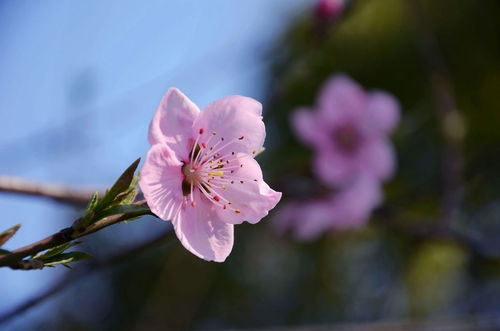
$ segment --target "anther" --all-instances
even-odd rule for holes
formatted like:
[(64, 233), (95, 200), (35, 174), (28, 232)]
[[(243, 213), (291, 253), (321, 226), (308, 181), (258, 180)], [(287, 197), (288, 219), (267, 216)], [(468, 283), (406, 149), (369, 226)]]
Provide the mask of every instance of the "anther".
[(203, 148), (206, 148), (207, 146), (205, 142), (202, 142), (201, 144)]
[(196, 206), (196, 202), (194, 201), (192, 201), (191, 204), (192, 207), (195, 207)]
[(217, 132), (213, 131), (212, 134), (213, 135), (217, 135)]
[(220, 198), (218, 196), (214, 196), (213, 199), (216, 201), (220, 201)]
[(242, 140), (244, 139), (244, 136), (242, 136), (237, 139)]
[(202, 128), (199, 129), (199, 134), (203, 134), (204, 133), (204, 129)]
[(240, 213), (241, 213), (240, 209), (235, 209), (235, 213), (239, 214)]

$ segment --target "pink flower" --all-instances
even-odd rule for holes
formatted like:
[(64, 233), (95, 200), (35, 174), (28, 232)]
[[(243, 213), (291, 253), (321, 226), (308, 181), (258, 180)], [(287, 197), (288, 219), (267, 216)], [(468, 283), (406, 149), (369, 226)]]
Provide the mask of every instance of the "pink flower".
[(371, 177), (365, 176), (361, 176), (348, 187), (323, 199), (301, 202), (294, 202), (284, 206), (277, 213), (274, 225), (277, 231), (282, 233), (287, 231), (291, 231), (294, 237), (299, 240), (308, 241), (316, 239), (322, 234), (334, 230), (350, 230), (359, 228), (365, 224), (369, 219), (374, 208), (378, 206), (382, 201), (383, 195), (379, 183)]
[(230, 96), (212, 102), (201, 113), (196, 105), (177, 89), (172, 88), (164, 96), (150, 125), (148, 141), (152, 144), (141, 172), (140, 186), (150, 208), (157, 216), (164, 220), (171, 220), (177, 236), (186, 249), (202, 259), (223, 262), (231, 251), (233, 244), (233, 226), (244, 222), (257, 223), (277, 204), (282, 194), (273, 190), (264, 182), (262, 172), (253, 156), (262, 149), (265, 136), (265, 129), (261, 114), (262, 110), (261, 104), (253, 99), (241, 96)]
[(315, 10), (318, 17), (323, 20), (330, 20), (335, 18), (341, 13), (344, 8), (344, 0), (318, 0)]
[(355, 82), (344, 75), (333, 75), (324, 85), (318, 96), (316, 109), (312, 111), (304, 108), (298, 110), (293, 114), (292, 122), (295, 132), (300, 139), (315, 150), (314, 170), (318, 177), (326, 183), (335, 187), (348, 185), (353, 180), (361, 175), (367, 175), (380, 180), (384, 180), (391, 176), (395, 167), (395, 157), (393, 149), (387, 135), (392, 132), (399, 120), (399, 105), (396, 99), (388, 93), (381, 91), (366, 92)]

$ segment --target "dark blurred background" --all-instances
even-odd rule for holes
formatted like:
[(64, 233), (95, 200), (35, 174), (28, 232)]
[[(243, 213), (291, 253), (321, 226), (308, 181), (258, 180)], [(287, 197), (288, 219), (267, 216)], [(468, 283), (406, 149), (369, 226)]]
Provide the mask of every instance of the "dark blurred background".
[[(338, 325), (377, 325), (383, 321), (442, 321), (439, 327), (473, 325), (470, 329), (481, 329), (480, 318), (500, 318), (500, 48), (500, 2), (460, 0), (423, 1), (401, 0), (364, 0), (345, 2), (343, 11), (329, 21), (316, 16), (314, 0), (238, 1), (101, 2), (5, 1), (0, 1), (0, 110), (1, 114), (0, 173), (79, 186), (105, 188), (136, 157), (147, 153), (146, 129), (163, 92), (176, 85), (202, 107), (211, 100), (230, 94), (248, 95), (264, 102), (267, 129), (266, 152), (259, 156), (267, 182), (284, 195), (282, 204), (309, 196), (322, 189), (311, 170), (311, 151), (295, 139), (288, 116), (297, 106), (313, 104), (319, 87), (331, 73), (345, 72), (365, 87), (388, 90), (401, 102), (402, 120), (392, 138), (397, 150), (398, 166), (395, 176), (384, 186), (385, 200), (365, 226), (357, 231), (327, 233), (313, 242), (298, 242), (273, 230), (273, 213), (257, 225), (238, 225), (233, 253), (224, 264), (208, 263), (187, 252), (175, 238), (121, 263), (72, 281), (63, 291), (6, 324), (6, 329), (139, 330), (216, 329)], [(81, 210), (56, 203), (1, 194), (2, 229), (22, 221), (23, 227), (8, 248), (26, 244), (66, 226)], [(115, 226), (85, 239), (81, 248), (98, 258), (122, 251), (168, 228), (169, 224), (150, 217)], [(4, 312), (39, 293), (72, 271), (61, 267), (39, 271), (0, 270), (0, 307)], [(460, 198), (443, 231), (443, 195), (450, 194), (445, 174), (459, 162), (459, 183), (450, 189)], [(452, 120), (440, 113), (442, 94), (452, 96)], [(452, 159), (445, 155), (452, 148)], [(496, 329), (490, 322), (485, 328)]]

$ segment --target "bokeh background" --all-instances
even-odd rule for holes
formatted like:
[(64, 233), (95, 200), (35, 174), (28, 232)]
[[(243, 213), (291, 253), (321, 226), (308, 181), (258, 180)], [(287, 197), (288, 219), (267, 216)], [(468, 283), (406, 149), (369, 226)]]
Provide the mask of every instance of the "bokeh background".
[[(234, 250), (225, 264), (208, 263), (190, 254), (175, 240), (151, 249), (118, 265), (75, 280), (61, 292), (2, 326), (8, 330), (56, 329), (89, 330), (152, 330), (252, 328), (332, 325), (376, 325), (382, 321), (444, 321), (442, 325), (455, 325), (500, 316), (500, 89), (500, 3), (495, 0), (472, 1), (466, 0), (421, 1), (426, 23), (423, 28), (411, 0), (363, 0), (346, 2), (343, 11), (329, 21), (317, 17), (314, 0), (180, 1), (27, 1), (1, 0), (0, 7), (0, 174), (98, 189), (108, 187), (127, 165), (147, 152), (146, 130), (157, 104), (168, 87), (177, 86), (200, 106), (230, 93), (250, 96), (264, 102), (267, 131), (266, 152), (258, 157), (270, 186), (283, 192), (283, 204), (313, 195), (321, 189), (311, 168), (311, 151), (294, 137), (288, 117), (297, 106), (313, 104), (319, 87), (330, 74), (344, 71), (368, 89), (377, 88), (389, 91), (401, 102), (402, 120), (392, 139), (398, 154), (398, 170), (385, 187), (385, 200), (366, 225), (356, 231), (330, 232), (311, 242), (300, 242), (274, 231), (274, 213), (257, 225), (238, 225)], [(433, 34), (439, 51), (460, 120), (458, 129), (466, 133), (458, 148), (463, 164), (459, 188), (463, 196), (448, 232), (441, 232), (443, 184), (443, 155), (447, 147), (435, 101), (436, 74), (425, 60), (427, 43), (421, 44), (422, 29)], [(2, 229), (21, 222), (24, 226), (5, 248), (15, 248), (39, 239), (69, 225), (82, 212), (79, 208), (37, 198), (1, 193)], [(168, 223), (147, 217), (137, 221), (116, 225), (85, 239), (80, 248), (99, 258), (124, 250), (168, 228)], [(48, 288), (73, 271), (60, 267), (34, 271), (0, 270), (0, 311), (7, 311)]]

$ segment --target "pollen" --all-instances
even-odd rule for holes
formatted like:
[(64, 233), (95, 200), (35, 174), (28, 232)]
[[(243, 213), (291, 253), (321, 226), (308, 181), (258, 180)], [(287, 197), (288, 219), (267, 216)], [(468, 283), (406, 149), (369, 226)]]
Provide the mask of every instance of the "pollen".
[(220, 176), (224, 174), (224, 172), (222, 171), (214, 171), (212, 172), (208, 172), (208, 175), (212, 177), (219, 175)]

